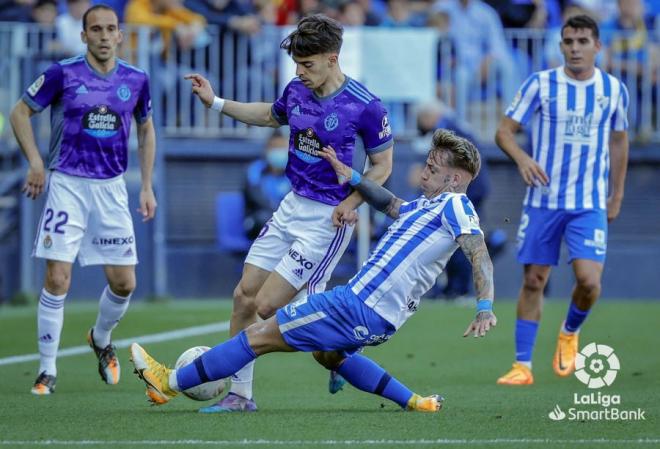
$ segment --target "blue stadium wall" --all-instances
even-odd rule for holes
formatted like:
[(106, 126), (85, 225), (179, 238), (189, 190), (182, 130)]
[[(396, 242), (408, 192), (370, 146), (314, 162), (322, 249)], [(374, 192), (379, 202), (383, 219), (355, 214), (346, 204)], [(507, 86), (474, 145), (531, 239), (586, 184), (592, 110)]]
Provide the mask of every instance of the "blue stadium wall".
[[(161, 197), (159, 214), (165, 214), (168, 269), (166, 275), (168, 295), (178, 298), (229, 297), (240, 276), (243, 255), (220, 253), (216, 246), (215, 197), (219, 191), (240, 190), (247, 165), (262, 153), (263, 142), (259, 140), (229, 139), (219, 140), (187, 139), (171, 140), (165, 139), (160, 142), (160, 150), (165, 152), (166, 191)], [(626, 185), (626, 194), (620, 217), (610, 227), (608, 255), (603, 278), (603, 297), (620, 298), (660, 298), (660, 151), (656, 148), (641, 147), (632, 149)], [(500, 228), (508, 233), (509, 243), (505, 251), (495, 260), (496, 292), (497, 298), (516, 298), (521, 280), (521, 267), (515, 262), (515, 239), (524, 189), (516, 168), (495, 147), (481, 146), (490, 167), (491, 191), (482, 211), (482, 224), (486, 230)], [(153, 290), (153, 224), (142, 224), (136, 213), (134, 217), (139, 257), (137, 298), (149, 296)], [(395, 150), (395, 170), (387, 186), (401, 197), (412, 198), (415, 192), (407, 184), (408, 166), (424, 159), (413, 152), (408, 142), (398, 141)], [(18, 289), (18, 247), (13, 238), (0, 246), (0, 302)], [(70, 298), (96, 298), (105, 284), (100, 267), (82, 268), (75, 266)], [(566, 264), (566, 254), (562, 253), (560, 265), (554, 269), (547, 296), (562, 298), (569, 297), (573, 280), (570, 266)], [(347, 254), (339, 267), (333, 282), (344, 282), (355, 268), (354, 255)], [(134, 170), (127, 178), (132, 210), (136, 209), (139, 189), (139, 176)], [(38, 263), (39, 268), (35, 277), (36, 292), (43, 278), (43, 263)]]

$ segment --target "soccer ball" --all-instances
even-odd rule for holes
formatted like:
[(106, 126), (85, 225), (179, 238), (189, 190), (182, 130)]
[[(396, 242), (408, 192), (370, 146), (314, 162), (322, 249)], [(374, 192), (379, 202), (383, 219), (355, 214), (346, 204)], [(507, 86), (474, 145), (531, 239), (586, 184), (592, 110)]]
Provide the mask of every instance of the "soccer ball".
[[(194, 400), (200, 401), (204, 401), (212, 399), (216, 397), (222, 393), (225, 387), (225, 380), (223, 379), (205, 383), (188, 389), (181, 393)], [(175, 364), (175, 368), (178, 369), (183, 367), (191, 363), (197, 358), (210, 349), (208, 346), (198, 346), (187, 349), (180, 355)]]

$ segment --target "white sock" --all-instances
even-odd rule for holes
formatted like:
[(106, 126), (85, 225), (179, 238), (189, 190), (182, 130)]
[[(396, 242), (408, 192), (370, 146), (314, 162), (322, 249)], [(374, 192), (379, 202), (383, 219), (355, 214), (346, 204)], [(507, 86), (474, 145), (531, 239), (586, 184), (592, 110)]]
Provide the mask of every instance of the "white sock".
[(532, 362), (530, 361), (516, 361), (516, 363), (520, 364), (524, 366), (525, 366), (531, 370), (532, 368)]
[(44, 288), (41, 292), (39, 300), (37, 322), (38, 320), (38, 345), (40, 356), (40, 362), (39, 373), (44, 371), (50, 375), (56, 376), (57, 372), (56, 365), (56, 360), (63, 323), (63, 307), (66, 294), (57, 296), (50, 293)]
[(96, 323), (93, 330), (94, 344), (100, 348), (104, 348), (111, 343), (111, 333), (125, 313), (128, 308), (131, 295), (130, 294), (126, 297), (115, 295), (107, 285), (101, 295)]
[(231, 376), (232, 384), (229, 392), (231, 392), (247, 399), (252, 399), (252, 393), (254, 365), (254, 361), (252, 361), (239, 370), (238, 372)]
[(566, 329), (566, 323), (565, 321), (562, 323), (561, 332), (562, 333), (566, 335), (572, 335), (576, 333), (579, 333), (579, 329), (576, 331), (570, 331)]

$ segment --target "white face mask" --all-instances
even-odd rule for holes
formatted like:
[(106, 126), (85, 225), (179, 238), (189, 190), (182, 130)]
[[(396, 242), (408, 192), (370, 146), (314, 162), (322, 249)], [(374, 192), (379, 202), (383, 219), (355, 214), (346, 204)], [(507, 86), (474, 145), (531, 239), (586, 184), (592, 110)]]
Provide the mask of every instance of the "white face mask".
[(281, 170), (285, 169), (288, 161), (288, 148), (284, 147), (280, 147), (276, 148), (272, 148), (268, 151), (266, 155), (266, 159), (269, 165), (273, 168)]

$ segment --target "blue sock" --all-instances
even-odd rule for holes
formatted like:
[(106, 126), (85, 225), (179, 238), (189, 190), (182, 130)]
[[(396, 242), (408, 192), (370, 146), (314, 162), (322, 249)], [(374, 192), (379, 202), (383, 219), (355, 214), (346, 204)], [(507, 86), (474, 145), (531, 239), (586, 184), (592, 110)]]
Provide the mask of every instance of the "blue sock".
[(184, 390), (207, 382), (225, 378), (233, 374), (251, 361), (257, 358), (257, 356), (252, 349), (249, 344), (245, 331), (242, 331), (231, 339), (214, 347), (207, 351), (191, 363), (176, 371), (176, 379), (180, 390)]
[(352, 385), (360, 390), (379, 395), (395, 402), (405, 408), (414, 393), (396, 379), (389, 375), (385, 370), (370, 359), (360, 354), (356, 354), (347, 358), (336, 371), (341, 375)]
[(570, 332), (574, 332), (578, 331), (580, 327), (590, 313), (590, 309), (585, 311), (579, 309), (575, 303), (571, 302), (565, 321), (564, 327), (566, 331)]
[(534, 346), (539, 324), (537, 321), (516, 319), (515, 334), (516, 361), (531, 363)]

